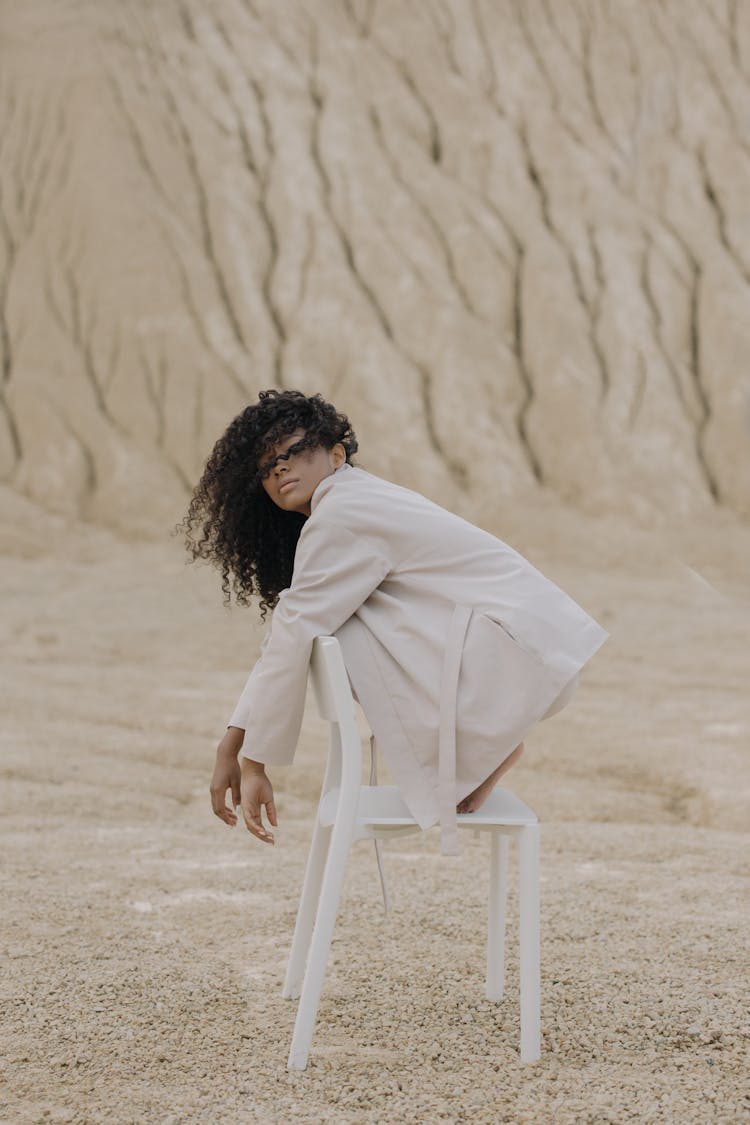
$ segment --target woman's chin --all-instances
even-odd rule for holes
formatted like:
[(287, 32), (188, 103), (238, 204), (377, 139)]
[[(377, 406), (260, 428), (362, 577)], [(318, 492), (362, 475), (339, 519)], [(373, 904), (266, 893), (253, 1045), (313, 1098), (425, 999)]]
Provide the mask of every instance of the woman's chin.
[[(305, 503), (305, 497), (296, 494), (286, 497), (283, 494), (276, 499), (276, 505), (286, 512), (298, 514), (307, 514), (307, 507)], [(295, 490), (288, 490), (291, 492)]]

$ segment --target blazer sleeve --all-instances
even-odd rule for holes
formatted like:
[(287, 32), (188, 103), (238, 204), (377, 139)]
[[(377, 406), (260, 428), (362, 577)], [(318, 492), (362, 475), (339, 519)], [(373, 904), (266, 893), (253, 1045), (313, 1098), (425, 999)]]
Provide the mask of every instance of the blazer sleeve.
[(261, 654), (252, 671), (229, 722), (247, 731), (242, 751), (244, 756), (268, 764), (290, 764), (293, 759), (303, 718), (309, 661), (315, 636), (334, 634), (381, 583), (391, 568), (390, 563), (369, 537), (354, 534), (346, 528), (329, 522), (317, 521), (306, 524), (297, 545), (292, 582), (280, 595)]

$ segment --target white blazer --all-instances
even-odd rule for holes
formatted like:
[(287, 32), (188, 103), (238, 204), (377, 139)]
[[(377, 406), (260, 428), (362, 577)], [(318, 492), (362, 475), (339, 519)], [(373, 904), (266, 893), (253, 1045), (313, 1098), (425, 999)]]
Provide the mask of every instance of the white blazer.
[(317, 635), (338, 636), (352, 687), (405, 802), (422, 829), (441, 821), (443, 853), (457, 852), (455, 807), (507, 757), (608, 637), (608, 633), (573, 600), (504, 542), (416, 493), (345, 463), (317, 485), (296, 549), (291, 586), (281, 592), (261, 652), (228, 724), (247, 730), (242, 754), (265, 764), (291, 764), (301, 728), (312, 643)]

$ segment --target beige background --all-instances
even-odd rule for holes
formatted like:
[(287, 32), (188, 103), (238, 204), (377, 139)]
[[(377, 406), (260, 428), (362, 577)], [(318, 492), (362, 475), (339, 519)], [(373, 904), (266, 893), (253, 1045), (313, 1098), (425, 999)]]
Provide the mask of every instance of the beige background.
[[(0, 3), (0, 355), (4, 932), (2, 1121), (33, 1121), (652, 1122), (743, 1121), (748, 1050), (747, 987), (750, 473), (750, 5), (741, 0), (662, 4), (525, 1), (127, 3)], [(441, 859), (433, 833), (386, 851), (397, 906), (384, 921), (371, 849), (355, 850), (310, 1067), (303, 1076), (284, 1071), (294, 1011), (279, 995), (326, 744), (312, 710), (294, 766), (273, 776), (282, 820), (276, 849), (265, 849), (212, 819), (206, 794), (213, 748), (258, 647), (255, 613), (223, 609), (215, 573), (188, 567), (170, 534), (216, 436), (257, 390), (273, 385), (322, 392), (353, 418), (364, 467), (417, 489), (504, 537), (580, 601), (613, 635), (587, 671), (576, 703), (535, 734), (507, 783), (537, 809), (544, 828), (543, 1060), (528, 1068), (518, 1064), (514, 930), (510, 934), (508, 999), (497, 1008), (482, 1001), (485, 847), (469, 836), (457, 862)]]

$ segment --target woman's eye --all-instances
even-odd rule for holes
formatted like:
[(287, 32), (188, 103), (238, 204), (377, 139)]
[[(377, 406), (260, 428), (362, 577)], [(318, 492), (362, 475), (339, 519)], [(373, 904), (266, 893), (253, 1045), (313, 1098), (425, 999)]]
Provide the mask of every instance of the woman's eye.
[(258, 471), (261, 479), (266, 479), (270, 474), (280, 459), (277, 457), (259, 467)]
[(260, 474), (262, 479), (266, 479), (279, 462), (288, 461), (290, 457), (294, 456), (304, 451), (309, 445), (304, 438), (293, 444), (284, 452), (277, 455), (266, 464), (260, 468)]

